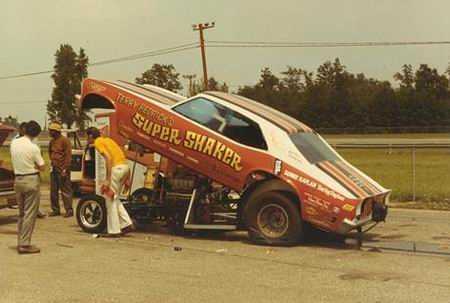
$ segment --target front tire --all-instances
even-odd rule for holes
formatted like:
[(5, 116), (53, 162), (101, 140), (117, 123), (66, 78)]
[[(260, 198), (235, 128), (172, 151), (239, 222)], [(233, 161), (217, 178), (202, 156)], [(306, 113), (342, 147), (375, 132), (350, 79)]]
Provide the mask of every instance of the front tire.
[(76, 216), (78, 224), (82, 229), (84, 231), (88, 233), (101, 233), (106, 230), (107, 222), (107, 214), (105, 202), (104, 198), (100, 196), (96, 195), (87, 195), (89, 196), (82, 197), (78, 203), (76, 211)]
[(261, 193), (254, 197), (251, 196), (246, 206), (245, 216), (248, 230), (248, 234), (251, 241), (258, 244), (264, 244), (280, 246), (289, 246), (294, 245), (302, 241), (304, 237), (303, 226), (299, 207), (290, 200), (288, 196), (278, 192), (271, 191)]

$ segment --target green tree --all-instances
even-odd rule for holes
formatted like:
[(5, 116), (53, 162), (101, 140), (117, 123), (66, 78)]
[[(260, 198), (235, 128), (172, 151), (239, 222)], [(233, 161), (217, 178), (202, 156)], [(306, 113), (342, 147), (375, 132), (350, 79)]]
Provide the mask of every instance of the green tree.
[(182, 85), (179, 79), (180, 74), (176, 72), (175, 67), (171, 64), (167, 65), (161, 64), (154, 64), (150, 69), (142, 73), (141, 77), (137, 77), (135, 80), (137, 84), (149, 84), (153, 85), (170, 90), (170, 91), (177, 92), (182, 89)]
[(267, 67), (266, 67), (261, 70), (260, 79), (257, 85), (258, 86), (268, 91), (274, 90), (278, 90), (280, 82), (279, 78), (274, 75), (271, 70)]
[(88, 59), (83, 49), (77, 54), (69, 44), (62, 44), (55, 54), (55, 59), (54, 72), (51, 76), (54, 82), (54, 86), (51, 97), (47, 104), (47, 112), (51, 120), (57, 120), (71, 128), (75, 122), (79, 127), (83, 128), (85, 122), (88, 117), (85, 113), (80, 113), (76, 107), (75, 100), (75, 95), (80, 93), (81, 87), (81, 82), (88, 74), (87, 68), (88, 64)]
[(291, 95), (292, 94), (304, 92), (305, 88), (306, 88), (306, 84), (304, 80), (305, 78), (305, 71), (300, 68), (297, 68), (289, 66), (287, 70), (280, 73), (284, 76), (281, 80), (281, 86), (287, 89)]
[(10, 115), (4, 118), (4, 119), (0, 117), (0, 124), (2, 123), (7, 125), (12, 126), (17, 128), (19, 126), (19, 122), (17, 118), (18, 117), (14, 117)]
[(405, 64), (402, 66), (402, 70), (394, 75), (394, 79), (400, 82), (400, 87), (403, 88), (408, 89), (412, 89), (414, 84), (415, 80), (413, 69), (411, 65), (409, 64)]
[[(212, 91), (216, 91), (229, 92), (229, 88), (225, 81), (221, 83), (213, 77), (208, 78), (208, 90)], [(196, 80), (195, 79), (191, 80), (189, 92), (189, 96), (193, 96), (204, 91), (205, 91), (204, 85), (203, 82), (203, 78)]]
[[(77, 94), (81, 93), (81, 86), (84, 79), (88, 77), (88, 71), (89, 59), (86, 54), (83, 48), (80, 48), (76, 64), (76, 73), (77, 77), (76, 80), (77, 82), (75, 86), (78, 88)], [(84, 130), (86, 126), (86, 122), (92, 120), (89, 116), (86, 111), (83, 111), (76, 107), (77, 114), (76, 115), (76, 122), (80, 129)]]
[(443, 98), (448, 95), (449, 81), (444, 75), (440, 75), (435, 68), (431, 68), (425, 64), (421, 64), (415, 75), (415, 88), (418, 93), (423, 93), (427, 95), (439, 98)]
[(390, 82), (368, 78), (363, 74), (354, 74), (347, 71), (345, 67), (337, 57), (334, 61), (327, 61), (318, 67), (315, 73), (306, 71), (301, 68), (288, 66), (287, 70), (281, 72), (281, 79), (271, 72), (269, 68), (262, 69), (257, 85), (240, 87), (237, 93), (268, 105), (286, 113), (304, 122), (313, 127), (339, 131), (364, 132), (369, 131), (368, 127), (446, 126), (450, 124), (450, 102), (449, 79), (443, 74), (439, 74), (435, 69), (422, 64), (416, 72), (411, 65), (403, 65), (401, 71), (394, 75), (394, 79), (400, 82), (400, 88), (394, 89)]
[(229, 88), (225, 81), (221, 83), (214, 78), (215, 77), (210, 77), (208, 80), (208, 90), (215, 91), (229, 92)]

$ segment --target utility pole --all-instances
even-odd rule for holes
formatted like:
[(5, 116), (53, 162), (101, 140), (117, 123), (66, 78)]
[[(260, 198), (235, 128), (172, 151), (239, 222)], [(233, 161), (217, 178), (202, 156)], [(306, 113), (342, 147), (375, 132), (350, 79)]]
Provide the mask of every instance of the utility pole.
[(193, 83), (193, 79), (197, 78), (195, 74), (187, 74), (182, 76), (183, 78), (188, 80), (189, 82), (189, 97), (193, 96), (194, 94)]
[(200, 44), (202, 60), (203, 68), (204, 88), (206, 91), (208, 88), (208, 77), (207, 73), (206, 56), (205, 51), (204, 36), (203, 31), (207, 29), (214, 28), (215, 26), (215, 22), (211, 22), (213, 23), (201, 23), (192, 25), (194, 31), (199, 31), (200, 37)]

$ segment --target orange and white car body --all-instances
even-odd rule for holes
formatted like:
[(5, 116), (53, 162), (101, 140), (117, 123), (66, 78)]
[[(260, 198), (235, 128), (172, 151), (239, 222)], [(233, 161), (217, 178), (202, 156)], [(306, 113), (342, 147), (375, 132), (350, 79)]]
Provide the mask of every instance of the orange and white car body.
[(380, 206), (384, 208), (388, 201), (390, 192), (368, 176), (350, 164), (332, 149), (323, 138), (307, 126), (291, 117), (258, 102), (237, 95), (220, 92), (206, 92), (187, 99), (172, 96), (171, 102), (167, 91), (161, 91), (161, 95), (153, 97), (142, 88), (130, 83), (119, 81), (112, 82), (89, 79), (84, 80), (80, 108), (102, 108), (115, 110), (114, 120), (111, 121), (120, 137), (136, 142), (190, 169), (240, 193), (244, 193), (255, 176), (261, 175), (280, 180), (298, 199), (298, 209), (302, 219), (323, 230), (344, 234), (351, 230), (373, 221), (373, 210)]

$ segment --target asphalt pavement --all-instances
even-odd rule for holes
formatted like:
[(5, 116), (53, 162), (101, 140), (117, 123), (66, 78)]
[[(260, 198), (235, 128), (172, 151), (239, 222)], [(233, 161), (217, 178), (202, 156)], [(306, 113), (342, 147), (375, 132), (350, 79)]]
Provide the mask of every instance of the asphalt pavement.
[[(21, 302), (335, 302), (450, 302), (450, 212), (407, 210), (392, 210), (386, 223), (376, 227), (365, 235), (362, 250), (357, 250), (351, 237), (345, 242), (319, 233), (308, 243), (294, 247), (279, 247), (259, 246), (248, 243), (246, 233), (237, 232), (181, 237), (169, 235), (163, 227), (149, 225), (145, 229), (120, 239), (96, 238), (81, 231), (74, 218), (55, 217), (38, 220), (33, 240), (43, 251), (37, 255), (18, 255), (15, 249), (16, 241), (16, 210), (6, 209), (0, 211), (0, 302), (10, 303)], [(44, 199), (42, 209), (49, 211), (48, 199)]]

